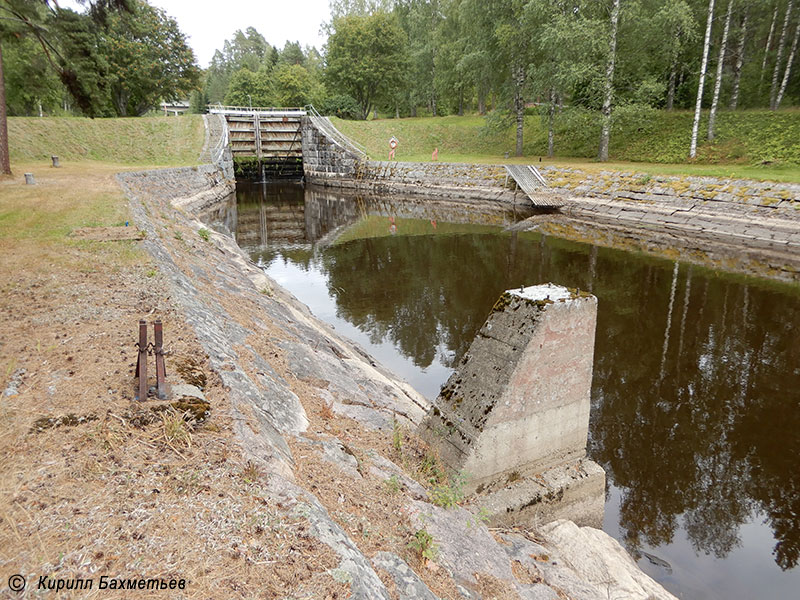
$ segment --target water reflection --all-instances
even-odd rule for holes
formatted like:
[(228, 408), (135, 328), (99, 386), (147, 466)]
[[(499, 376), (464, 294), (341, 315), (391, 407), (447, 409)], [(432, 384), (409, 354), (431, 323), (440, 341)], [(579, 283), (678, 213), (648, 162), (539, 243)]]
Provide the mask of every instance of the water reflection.
[[(623, 488), (619, 523), (630, 548), (670, 543), (677, 526), (683, 528), (697, 551), (724, 558), (740, 543), (738, 526), (761, 516), (771, 524), (777, 542), (773, 550), (775, 561), (784, 570), (797, 565), (800, 536), (799, 490), (800, 420), (800, 347), (795, 338), (800, 319), (798, 296), (694, 272), (691, 267), (673, 267), (672, 273), (660, 266), (641, 265), (638, 276), (626, 278), (627, 298), (608, 303), (612, 289), (598, 289), (602, 307), (598, 320), (594, 397), (597, 405), (592, 424), (592, 454), (613, 473), (614, 485)], [(655, 351), (658, 339), (663, 340), (662, 352)], [(679, 298), (682, 306), (672, 306)]]
[[(283, 252), (288, 247), (309, 249), (320, 246), (325, 247), (343, 229), (358, 222), (359, 227), (336, 241), (382, 236), (388, 234), (415, 235), (436, 232), (440, 221), (446, 221), (442, 234), (458, 230), (453, 224), (509, 225), (534, 213), (530, 208), (488, 204), (477, 209), (464, 201), (454, 200), (446, 203), (432, 204), (418, 198), (380, 198), (361, 196), (346, 196), (321, 188), (282, 184), (258, 184), (239, 181), (236, 194), (214, 211), (201, 216), (216, 228), (233, 232), (239, 246), (248, 251), (274, 255)], [(383, 215), (384, 219), (369, 218)], [(417, 220), (427, 221), (421, 226)]]
[[(329, 193), (296, 194), (293, 199), (283, 196), (270, 203), (239, 201), (237, 238), (267, 265), (283, 262), (323, 276), (338, 317), (362, 330), (376, 346), (388, 341), (420, 370), (409, 379), (420, 388), (431, 372), (443, 383), (440, 367), (451, 368), (460, 359), (501, 291), (513, 287), (548, 281), (592, 291), (599, 299), (589, 454), (606, 469), (618, 519), (609, 529), (636, 555), (647, 550), (681, 564), (680, 542), (687, 539), (696, 553), (723, 559), (748, 549), (742, 527), (772, 530), (772, 560), (786, 575), (759, 563), (757, 576), (737, 574), (743, 559), (732, 560), (724, 572), (743, 580), (730, 591), (728, 597), (773, 596), (798, 585), (797, 561), (800, 554), (800, 357), (800, 296), (796, 288), (728, 276), (698, 268), (529, 233), (515, 233), (475, 223), (476, 217), (456, 216), (457, 225), (425, 205), (331, 198)], [(718, 573), (694, 574), (702, 583), (684, 584), (677, 569), (673, 590), (712, 595)], [(484, 220), (513, 221), (513, 216), (489, 215)], [(294, 293), (304, 300), (300, 283)]]

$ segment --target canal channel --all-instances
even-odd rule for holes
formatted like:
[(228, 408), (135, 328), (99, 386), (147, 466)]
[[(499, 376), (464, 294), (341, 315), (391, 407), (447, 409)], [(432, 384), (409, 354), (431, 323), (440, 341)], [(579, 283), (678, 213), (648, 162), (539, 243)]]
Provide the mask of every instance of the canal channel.
[(482, 212), (455, 205), (438, 207), (419, 199), (352, 197), (293, 184), (238, 183), (237, 198), (209, 218), (217, 228), (229, 232), (267, 273), (325, 320), (433, 400), (503, 290), (547, 281), (592, 292), (599, 300), (588, 454), (607, 471), (604, 529), (627, 547), (642, 569), (680, 598), (795, 598), (800, 585), (800, 340), (800, 288), (792, 285), (744, 277), (631, 252), (583, 244), (514, 228), (512, 224), (529, 215), (523, 211)]

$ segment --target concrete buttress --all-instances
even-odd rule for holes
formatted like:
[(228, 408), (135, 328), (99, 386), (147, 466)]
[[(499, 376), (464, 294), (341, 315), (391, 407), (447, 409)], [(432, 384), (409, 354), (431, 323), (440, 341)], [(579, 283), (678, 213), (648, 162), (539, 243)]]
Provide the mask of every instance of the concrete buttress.
[(505, 291), (420, 426), (420, 435), (434, 447), (447, 467), (467, 474), (468, 491), (482, 493), (481, 503), (492, 513), (494, 522), (516, 522), (536, 513), (538, 519), (567, 518), (595, 525), (602, 517), (604, 474), (599, 466), (586, 459), (597, 299), (592, 295), (550, 284)]

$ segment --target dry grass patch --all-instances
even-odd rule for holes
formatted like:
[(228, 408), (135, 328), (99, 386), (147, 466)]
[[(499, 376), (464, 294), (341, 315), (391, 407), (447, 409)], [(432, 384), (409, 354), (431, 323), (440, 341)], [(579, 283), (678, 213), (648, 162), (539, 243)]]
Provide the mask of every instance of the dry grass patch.
[[(49, 171), (36, 186), (23, 186), (20, 177), (0, 181), (0, 290), (5, 329), (0, 344), (0, 517), (0, 561), (7, 572), (34, 577), (154, 577), (187, 579), (186, 598), (346, 597), (350, 586), (335, 581), (327, 571), (338, 566), (340, 558), (310, 535), (306, 519), (288, 514), (269, 502), (265, 474), (251, 472), (241, 456), (233, 430), (227, 396), (217, 375), (210, 372), (204, 352), (171, 300), (164, 280), (148, 275), (154, 264), (136, 242), (75, 241), (67, 236), (73, 228), (115, 224), (128, 218), (127, 205), (113, 178), (113, 166), (84, 165)], [(133, 403), (136, 329), (139, 318), (163, 320), (169, 377), (183, 375), (202, 386), (212, 410), (201, 423), (187, 415), (181, 405), (155, 413), (156, 402)], [(96, 589), (73, 597), (92, 598), (108, 594)], [(138, 590), (128, 597), (149, 597)]]
[(474, 573), (475, 578), (478, 583), (478, 592), (483, 600), (519, 600), (519, 595), (509, 583), (491, 575), (479, 573)]

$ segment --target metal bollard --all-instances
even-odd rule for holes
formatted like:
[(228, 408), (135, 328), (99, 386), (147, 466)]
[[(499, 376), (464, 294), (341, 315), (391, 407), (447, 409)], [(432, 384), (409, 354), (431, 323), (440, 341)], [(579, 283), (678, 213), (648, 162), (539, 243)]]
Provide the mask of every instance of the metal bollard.
[(24, 174), (25, 178), (25, 181), (26, 185), (35, 185), (34, 175), (31, 173), (26, 173)]
[(155, 340), (153, 349), (156, 359), (157, 397), (163, 401), (167, 398), (166, 383), (166, 377), (163, 344), (163, 326), (161, 320), (157, 319), (154, 324), (154, 336)]
[(147, 354), (148, 350), (147, 335), (147, 323), (143, 320), (139, 320), (139, 342), (136, 344), (138, 348), (138, 355), (136, 371), (136, 375), (139, 379), (138, 392), (136, 399), (143, 402), (147, 400), (148, 391), (147, 378)]

